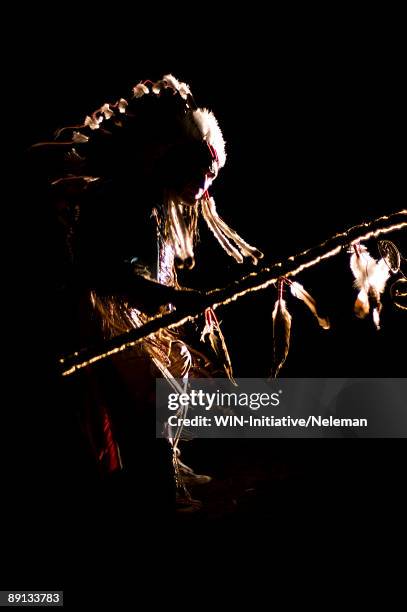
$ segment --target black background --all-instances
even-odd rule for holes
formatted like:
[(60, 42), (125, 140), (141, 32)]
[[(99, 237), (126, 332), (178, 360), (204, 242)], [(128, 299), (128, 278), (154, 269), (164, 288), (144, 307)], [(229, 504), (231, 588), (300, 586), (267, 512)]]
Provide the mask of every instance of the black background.
[[(128, 96), (132, 86), (142, 79), (155, 79), (168, 72), (189, 84), (199, 105), (211, 107), (219, 120), (227, 143), (228, 161), (212, 190), (220, 213), (246, 240), (264, 250), (268, 262), (289, 256), (353, 225), (405, 207), (405, 97), (401, 75), (402, 44), (397, 34), (369, 22), (366, 15), (356, 23), (353, 16), (339, 22), (327, 15), (322, 26), (310, 14), (304, 22), (297, 12), (285, 17), (239, 14), (228, 22), (212, 25), (214, 16), (204, 11), (194, 16), (185, 28), (162, 17), (126, 19), (126, 10), (116, 6), (103, 13), (100, 20), (88, 21), (72, 11), (59, 15), (37, 14), (22, 36), (23, 61), (14, 71), (19, 109), (12, 112), (22, 151), (33, 142), (49, 138), (56, 128), (76, 122), (106, 101)], [(3, 467), (5, 485), (11, 492), (4, 522), (10, 526), (9, 581), (33, 588), (39, 583), (67, 589), (85, 580), (88, 559), (95, 563), (96, 551), (104, 551), (97, 564), (102, 576), (115, 563), (106, 551), (121, 551), (132, 537), (137, 543), (146, 526), (138, 516), (141, 508), (155, 510), (151, 493), (136, 488), (131, 480), (100, 485), (83, 471), (69, 415), (58, 414), (58, 394), (53, 387), (52, 326), (63, 323), (47, 304), (46, 280), (41, 273), (42, 234), (48, 225), (28, 184), (13, 208), (9, 206), (16, 236), (8, 256), (11, 286), (6, 306), (11, 337), (6, 383), (10, 388), (4, 411), (15, 425)], [(324, 521), (334, 514), (363, 521), (365, 511), (386, 499), (392, 508), (398, 507), (403, 467), (401, 440), (289, 440), (196, 446), (195, 460), (201, 470), (233, 474), (233, 462), (248, 472), (280, 466), (287, 477), (273, 479), (237, 517), (229, 513), (176, 523), (178, 532), (189, 529), (284, 520), (304, 512)], [(371, 321), (357, 321), (351, 314), (355, 296), (347, 254), (341, 254), (298, 278), (331, 317), (332, 331), (321, 331), (303, 305), (290, 300), (289, 308), (293, 316), (291, 349), (283, 375), (304, 377), (404, 377), (405, 318), (384, 298), (383, 329), (377, 334)], [(251, 295), (219, 311), (237, 376), (268, 377), (272, 351), (271, 314), (275, 296), (272, 289)], [(198, 267), (191, 282), (194, 286), (219, 287), (242, 274), (242, 268), (232, 263), (203, 228)], [(388, 236), (406, 253), (405, 232)], [(131, 512), (123, 509), (132, 497)], [(40, 565), (38, 550), (46, 556)], [(373, 242), (370, 253), (378, 256)]]

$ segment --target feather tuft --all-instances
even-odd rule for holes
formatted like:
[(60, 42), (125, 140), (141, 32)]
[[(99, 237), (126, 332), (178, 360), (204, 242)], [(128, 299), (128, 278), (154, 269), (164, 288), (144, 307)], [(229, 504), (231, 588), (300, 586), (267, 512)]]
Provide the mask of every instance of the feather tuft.
[(124, 114), (128, 105), (128, 103), (124, 98), (120, 98), (117, 104), (119, 112), (120, 113)]
[(222, 132), (217, 120), (212, 112), (207, 109), (199, 108), (193, 112), (193, 115), (195, 123), (198, 127), (205, 141), (211, 145), (216, 151), (219, 161), (219, 167), (224, 167), (226, 160), (225, 143)]
[(90, 116), (86, 116), (85, 119), (84, 123), (84, 127), (88, 127), (92, 130), (94, 130), (99, 129), (100, 125), (100, 124), (103, 120), (102, 116), (97, 117), (94, 115)]
[(140, 98), (145, 95), (149, 94), (149, 90), (147, 86), (141, 82), (139, 84), (134, 87), (133, 88), (133, 97), (136, 98)]
[(104, 116), (106, 120), (110, 119), (113, 115), (113, 111), (108, 103), (105, 103), (100, 109), (100, 111)]
[(350, 262), (350, 266), (355, 279), (355, 285), (359, 290), (354, 306), (354, 311), (357, 317), (362, 319), (366, 317), (372, 308), (373, 321), (378, 331), (380, 328), (380, 313), (382, 308), (381, 297), (390, 274), (390, 269), (388, 264), (384, 258), (377, 261), (370, 255), (366, 247), (360, 244), (353, 244), (353, 251)]
[(286, 307), (285, 300), (280, 296), (275, 303), (272, 315), (273, 323), (273, 354), (272, 377), (276, 378), (280, 370), (286, 361), (288, 354), (290, 345), (291, 323), (292, 318)]

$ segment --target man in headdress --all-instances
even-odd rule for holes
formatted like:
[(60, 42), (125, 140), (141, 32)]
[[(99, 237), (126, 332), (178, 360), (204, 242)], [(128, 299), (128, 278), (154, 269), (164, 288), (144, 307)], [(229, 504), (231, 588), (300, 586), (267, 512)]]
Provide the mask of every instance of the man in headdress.
[[(152, 314), (187, 307), (198, 300), (201, 293), (180, 287), (177, 270), (193, 268), (195, 259), (194, 248), (197, 238), (197, 226), (200, 213), (223, 249), (240, 264), (248, 256), (255, 265), (262, 254), (243, 240), (218, 214), (208, 190), (226, 161), (225, 142), (214, 114), (196, 105), (188, 86), (169, 74), (156, 82), (144, 81), (134, 86), (131, 100), (121, 98), (113, 103), (105, 103), (80, 124), (59, 129), (54, 142), (40, 144), (59, 153), (58, 162), (49, 167), (49, 178), (60, 223), (65, 233), (63, 254), (65, 278), (60, 291), (60, 307), (64, 322), (70, 319), (74, 323), (65, 327), (65, 336), (62, 343), (64, 352), (71, 352), (100, 338), (112, 337), (144, 324)], [(211, 338), (213, 353), (210, 360), (191, 347), (177, 332), (166, 330), (147, 338), (135, 349), (112, 359), (113, 369), (104, 363), (85, 370), (78, 384), (85, 386), (85, 427), (98, 460), (114, 471), (125, 462), (131, 445), (125, 416), (121, 427), (120, 409), (113, 410), (110, 403), (118, 403), (117, 382), (121, 383), (121, 404), (137, 410), (137, 438), (146, 434), (154, 391), (153, 384), (156, 376), (164, 376), (172, 385), (177, 378), (187, 382), (188, 376), (206, 373), (232, 376), (230, 360), (214, 312), (209, 310), (206, 317), (205, 334)], [(206, 482), (207, 478), (197, 475), (180, 461), (178, 447), (173, 445), (173, 458), (177, 476), (183, 485), (187, 482)], [(140, 425), (144, 418), (146, 431)]]

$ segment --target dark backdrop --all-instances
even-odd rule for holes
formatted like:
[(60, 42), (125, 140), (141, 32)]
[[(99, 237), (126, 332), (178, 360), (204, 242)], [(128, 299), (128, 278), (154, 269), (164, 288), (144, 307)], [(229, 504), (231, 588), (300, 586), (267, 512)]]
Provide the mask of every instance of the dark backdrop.
[[(247, 240), (263, 250), (269, 260), (291, 255), (355, 224), (404, 207), (404, 187), (405, 95), (400, 83), (400, 46), (397, 36), (387, 43), (363, 26), (334, 32), (331, 21), (325, 29), (302, 27), (298, 21), (264, 21), (257, 15), (237, 27), (228, 24), (200, 29), (196, 21), (186, 32), (176, 27), (157, 31), (143, 20), (134, 22), (128, 33), (123, 15), (101, 25), (84, 24), (68, 14), (49, 25), (37, 22), (24, 36), (23, 62), (15, 75), (21, 87), (18, 129), (22, 149), (51, 135), (55, 128), (77, 121), (104, 102), (127, 94), (140, 79), (155, 79), (168, 72), (190, 84), (198, 105), (211, 107), (220, 121), (228, 147), (228, 161), (213, 189), (219, 211)], [(15, 231), (10, 279), (13, 293), (11, 366), (7, 381), (12, 393), (4, 411), (17, 423), (4, 473), (13, 486), (14, 500), (10, 502), (10, 531), (37, 546), (43, 537), (52, 551), (47, 567), (49, 584), (68, 584), (68, 573), (56, 542), (69, 540), (73, 532), (77, 559), (82, 556), (87, 533), (103, 545), (113, 537), (124, 539), (143, 530), (139, 522), (127, 517), (126, 528), (118, 537), (117, 526), (122, 516), (120, 503), (135, 495), (134, 508), (155, 505), (129, 482), (104, 490), (82, 471), (75, 438), (68, 439), (74, 428), (67, 415), (59, 416), (57, 394), (53, 396), (51, 359), (52, 327), (61, 323), (56, 313), (43, 314), (46, 290), (36, 269), (41, 258), (41, 233), (46, 225), (40, 204), (27, 184), (25, 191), (11, 210)], [(195, 460), (202, 469), (221, 470), (239, 456), (241, 469), (256, 470), (260, 463), (268, 469), (282, 464), (288, 476), (284, 485), (271, 483), (272, 495), (265, 493), (240, 516), (241, 522), (258, 519), (277, 520), (303, 506), (312, 512), (321, 500), (348, 515), (387, 497), (394, 505), (401, 487), (401, 440), (289, 440), (197, 445)], [(405, 376), (405, 365), (399, 350), (405, 342), (405, 319), (384, 297), (383, 328), (378, 334), (370, 321), (358, 321), (352, 315), (354, 293), (347, 254), (340, 255), (299, 277), (332, 319), (332, 331), (322, 332), (302, 304), (291, 301), (292, 345), (283, 376), (380, 377)], [(272, 289), (249, 296), (219, 311), (237, 376), (268, 376), (272, 351), (271, 314), (275, 295)], [(194, 285), (219, 286), (239, 276), (243, 270), (232, 263), (203, 229), (199, 264), (193, 278)], [(35, 576), (36, 553), (27, 556), (26, 576)], [(406, 253), (405, 233), (390, 236)], [(84, 549), (96, 550), (93, 540)], [(377, 256), (374, 243), (370, 251)]]

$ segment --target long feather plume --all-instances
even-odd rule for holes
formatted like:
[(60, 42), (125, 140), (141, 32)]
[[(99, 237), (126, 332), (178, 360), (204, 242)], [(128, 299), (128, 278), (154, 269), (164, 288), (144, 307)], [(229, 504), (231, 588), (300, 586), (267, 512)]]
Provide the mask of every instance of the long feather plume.
[(238, 263), (243, 263), (244, 259), (242, 255), (238, 249), (233, 246), (222, 231), (219, 226), (214, 220), (211, 214), (208, 214), (205, 204), (203, 204), (202, 209), (203, 216), (209, 228), (221, 246), (228, 255), (233, 257)]
[(286, 307), (286, 303), (282, 296), (283, 281), (280, 278), (278, 286), (279, 296), (275, 303), (272, 315), (273, 323), (273, 362), (271, 376), (275, 379), (286, 360), (288, 353), (290, 344), (291, 324), (291, 316)]
[(259, 259), (263, 257), (263, 253), (243, 240), (236, 232), (229, 227), (223, 219), (218, 215), (213, 197), (206, 197), (201, 201), (202, 207), (202, 214), (208, 226), (224, 250), (239, 263), (242, 263), (244, 257), (250, 257), (255, 265), (257, 264)]
[(290, 289), (293, 296), (303, 301), (308, 307), (316, 318), (319, 324), (322, 328), (326, 330), (330, 329), (330, 323), (328, 318), (319, 316), (317, 309), (317, 305), (315, 300), (304, 288), (301, 284), (295, 281), (293, 282), (289, 281)]
[(234, 379), (232, 365), (225, 340), (216, 316), (212, 308), (207, 308), (205, 311), (205, 326), (201, 335), (201, 341), (208, 340), (210, 345), (216, 356), (220, 364), (223, 368), (227, 376), (232, 383), (237, 386), (237, 384)]

